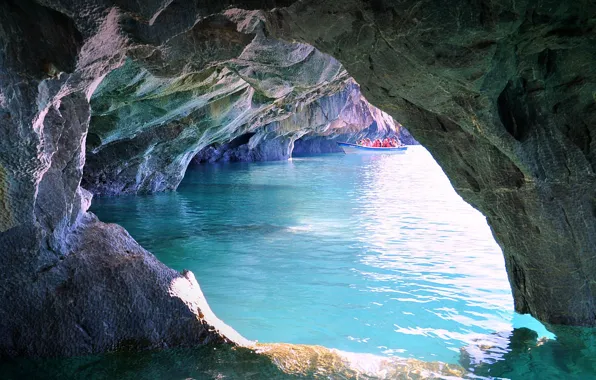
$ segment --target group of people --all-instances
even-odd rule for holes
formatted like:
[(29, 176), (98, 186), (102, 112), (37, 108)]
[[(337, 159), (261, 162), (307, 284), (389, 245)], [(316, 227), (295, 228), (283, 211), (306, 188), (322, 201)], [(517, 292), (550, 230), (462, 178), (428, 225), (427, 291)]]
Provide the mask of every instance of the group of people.
[(378, 139), (378, 138), (373, 141), (372, 142), (370, 138), (365, 138), (358, 141), (357, 144), (362, 146), (371, 147), (399, 147), (400, 145), (396, 138), (386, 138), (382, 140)]

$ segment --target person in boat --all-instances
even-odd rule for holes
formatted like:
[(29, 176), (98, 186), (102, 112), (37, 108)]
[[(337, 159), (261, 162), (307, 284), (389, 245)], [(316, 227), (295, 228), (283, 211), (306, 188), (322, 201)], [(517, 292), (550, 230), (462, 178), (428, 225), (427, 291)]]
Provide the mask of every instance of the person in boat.
[(376, 139), (375, 140), (372, 145), (372, 147), (381, 147), (381, 142), (378, 138)]
[(382, 143), (382, 147), (383, 147), (387, 148), (392, 146), (390, 141), (389, 138), (385, 138)]
[(391, 138), (390, 140), (392, 148), (393, 147), (398, 147), (399, 145), (396, 138)]

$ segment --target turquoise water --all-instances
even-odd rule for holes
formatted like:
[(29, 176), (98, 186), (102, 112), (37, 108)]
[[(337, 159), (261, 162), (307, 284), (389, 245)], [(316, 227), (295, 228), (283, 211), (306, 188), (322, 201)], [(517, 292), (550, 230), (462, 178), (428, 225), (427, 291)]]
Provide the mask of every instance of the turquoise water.
[(483, 216), (457, 196), (441, 169), (423, 147), (411, 147), (404, 155), (366, 157), (343, 155), (296, 158), (288, 162), (212, 165), (190, 168), (177, 192), (145, 196), (94, 199), (93, 210), (103, 221), (119, 223), (142, 245), (172, 268), (193, 270), (215, 314), (247, 338), (258, 341), (315, 344), (351, 352), (457, 363), (460, 359), (460, 349), (466, 346), (476, 363), (493, 363), (508, 353), (513, 328), (529, 327), (541, 336), (551, 336), (539, 322), (528, 316), (515, 315), (502, 255)]

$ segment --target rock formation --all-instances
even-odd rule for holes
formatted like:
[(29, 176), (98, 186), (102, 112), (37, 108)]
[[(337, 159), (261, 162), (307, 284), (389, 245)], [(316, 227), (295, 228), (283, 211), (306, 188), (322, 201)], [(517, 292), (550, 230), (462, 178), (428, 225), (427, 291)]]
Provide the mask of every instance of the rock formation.
[(394, 126), (387, 131), (379, 127), (375, 121), (370, 126), (357, 132), (342, 133), (339, 131), (335, 134), (323, 135), (315, 133), (309, 133), (294, 142), (293, 156), (300, 156), (316, 154), (331, 153), (340, 153), (344, 151), (337, 145), (337, 142), (355, 142), (363, 138), (369, 138), (372, 140), (386, 137), (395, 138), (404, 145), (417, 145), (419, 144), (413, 137), (406, 128), (395, 122), (393, 124)]
[(405, 128), (395, 122), (390, 116), (371, 105), (362, 96), (359, 86), (350, 78), (339, 91), (319, 98), (308, 103), (304, 103), (281, 119), (262, 126), (258, 124), (251, 124), (247, 127), (250, 131), (226, 143), (214, 143), (200, 150), (192, 162), (267, 161), (289, 159), (292, 155), (295, 142), (299, 140), (303, 143), (302, 152), (322, 153), (311, 148), (321, 146), (304, 146), (313, 141), (328, 141), (326, 152), (343, 152), (334, 141), (354, 140), (356, 136), (403, 136), (410, 142), (413, 140)]
[(596, 326), (596, 217), (594, 135), (596, 124), (596, 5), (591, 1), (560, 2), (537, 0), (495, 2), (360, 0), (236, 0), (219, 2), (102, 0), (8, 0), (0, 3), (0, 316), (0, 355), (76, 355), (124, 347), (161, 347), (233, 340), (233, 332), (219, 333), (191, 273), (179, 274), (163, 266), (120, 228), (102, 223), (86, 212), (91, 197), (79, 183), (100, 194), (175, 189), (193, 155), (203, 147), (252, 133), (264, 137), (268, 125), (275, 126), (275, 136), (287, 136), (283, 129), (303, 104), (316, 104), (341, 93), (353, 76), (370, 102), (409, 127), (412, 135), (430, 150), (462, 197), (484, 213), (503, 251), (517, 311), (530, 314), (549, 324)]
[[(265, 37), (262, 30), (257, 30), (254, 38), (237, 57), (225, 56), (204, 68), (197, 67), (167, 76), (158, 70), (151, 70), (129, 58), (122, 66), (109, 73), (96, 88), (91, 99), (92, 116), (87, 141), (87, 154), (82, 187), (97, 195), (163, 191), (177, 188), (190, 161), (198, 153), (197, 161), (258, 161), (286, 159), (290, 157), (294, 141), (305, 134), (326, 135), (354, 133), (374, 123), (379, 124), (382, 130), (395, 130), (393, 118), (367, 103), (361, 94), (359, 87), (336, 60), (306, 44), (290, 43)], [(249, 134), (251, 140), (239, 144)]]
[[(2, 263), (0, 274), (0, 356), (29, 356), (78, 355), (123, 348), (141, 348), (195, 345), (200, 343), (240, 341), (239, 337), (211, 314), (192, 273), (181, 274), (164, 266), (140, 246), (120, 227), (101, 223), (93, 215), (86, 213), (92, 196), (80, 187), (85, 159), (85, 144), (90, 116), (89, 97), (102, 78), (124, 62), (127, 40), (121, 28), (122, 14), (115, 8), (95, 9), (93, 4), (82, 5), (77, 16), (54, 3), (55, 9), (25, 1), (9, 1), (0, 3), (0, 85), (0, 259)], [(87, 20), (82, 17), (86, 10), (95, 12)]]

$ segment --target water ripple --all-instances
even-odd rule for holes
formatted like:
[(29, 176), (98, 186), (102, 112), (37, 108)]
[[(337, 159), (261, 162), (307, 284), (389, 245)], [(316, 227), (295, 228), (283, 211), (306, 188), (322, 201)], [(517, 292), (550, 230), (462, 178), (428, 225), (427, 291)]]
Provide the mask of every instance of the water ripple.
[(502, 255), (483, 216), (462, 200), (453, 190), (448, 180), (427, 151), (418, 146), (399, 156), (362, 157), (337, 155), (324, 157), (295, 159), (291, 162), (208, 166), (189, 172), (178, 192), (147, 197), (125, 197), (95, 200), (94, 210), (103, 220), (120, 223), (143, 245), (167, 264), (179, 270), (190, 269), (195, 273), (214, 312), (247, 338), (262, 341), (316, 344), (348, 351), (456, 363), (460, 358), (460, 347), (484, 345), (480, 361), (500, 358), (507, 349), (507, 337), (514, 327), (529, 326), (544, 333), (542, 327), (531, 318), (519, 319), (515, 317)]

